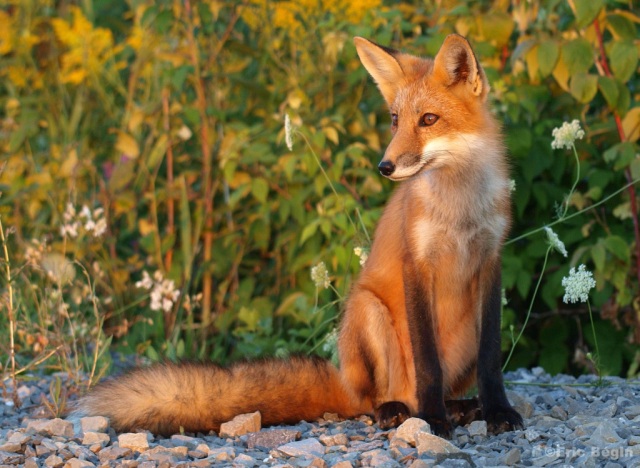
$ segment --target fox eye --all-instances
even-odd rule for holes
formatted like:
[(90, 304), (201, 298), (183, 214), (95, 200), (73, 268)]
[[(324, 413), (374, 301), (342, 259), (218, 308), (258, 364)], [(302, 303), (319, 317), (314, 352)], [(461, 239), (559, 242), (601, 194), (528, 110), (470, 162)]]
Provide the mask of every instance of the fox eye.
[(439, 116), (432, 113), (425, 113), (422, 117), (420, 121), (420, 126), (431, 126), (437, 122), (439, 118)]
[(391, 115), (391, 123), (392, 127), (397, 127), (398, 123), (398, 115), (394, 113), (392, 114)]

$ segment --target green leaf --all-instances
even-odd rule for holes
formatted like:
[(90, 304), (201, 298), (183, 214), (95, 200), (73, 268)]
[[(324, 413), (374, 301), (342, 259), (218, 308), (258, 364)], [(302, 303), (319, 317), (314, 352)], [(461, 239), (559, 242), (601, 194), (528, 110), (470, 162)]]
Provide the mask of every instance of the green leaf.
[(538, 52), (538, 61), (540, 74), (544, 77), (549, 76), (555, 67), (560, 53), (560, 49), (555, 41), (550, 40), (539, 43)]
[(317, 219), (306, 225), (302, 232), (300, 240), (300, 245), (304, 244), (308, 239), (316, 233), (318, 228), (320, 224), (320, 219)]
[(638, 49), (632, 41), (615, 41), (609, 51), (609, 58), (612, 72), (619, 80), (625, 83), (629, 80), (636, 70), (638, 61)]
[(630, 250), (629, 246), (625, 240), (619, 236), (615, 235), (611, 235), (604, 239), (604, 244), (607, 250), (617, 257), (619, 259), (625, 262), (628, 262), (630, 258)]
[(593, 52), (590, 43), (585, 39), (579, 38), (562, 45), (562, 51), (561, 58), (568, 70), (570, 75), (586, 72), (590, 69), (593, 64)]
[(266, 180), (261, 178), (256, 178), (252, 180), (251, 187), (251, 193), (260, 203), (264, 204), (266, 201), (269, 189), (268, 184)]
[(575, 8), (576, 21), (579, 28), (584, 28), (592, 23), (599, 13), (604, 4), (604, 0), (581, 0), (574, 2)]
[(606, 258), (606, 254), (605, 247), (601, 240), (591, 248), (591, 255), (595, 265), (597, 271), (601, 271), (604, 269)]
[(577, 100), (582, 103), (588, 103), (595, 97), (598, 87), (598, 76), (585, 73), (578, 73), (571, 77), (570, 86), (570, 91), (572, 95)]
[(615, 79), (604, 76), (600, 76), (598, 79), (598, 86), (607, 103), (611, 109), (615, 109), (618, 102), (619, 94), (619, 90), (617, 82)]
[(625, 39), (633, 40), (637, 38), (636, 28), (632, 21), (626, 17), (622, 15), (618, 14), (607, 14), (607, 25), (616, 39), (620, 38)]

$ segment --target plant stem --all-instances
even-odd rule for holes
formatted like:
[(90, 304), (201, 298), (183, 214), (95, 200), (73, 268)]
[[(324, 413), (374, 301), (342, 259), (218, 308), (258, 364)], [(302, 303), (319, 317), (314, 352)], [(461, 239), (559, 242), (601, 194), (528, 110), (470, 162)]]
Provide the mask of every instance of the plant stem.
[(640, 182), (640, 178), (631, 181), (624, 186), (617, 190), (598, 202), (583, 209), (559, 219), (539, 228), (537, 228), (519, 236), (511, 239), (505, 242), (504, 246), (511, 244), (528, 237), (533, 234), (542, 231), (547, 227), (551, 227), (573, 218), (593, 209), (605, 203), (630, 187)]
[(546, 252), (543, 265), (542, 270), (540, 274), (532, 297), (530, 303), (528, 311), (523, 325), (519, 333), (512, 346), (508, 356), (503, 365), (502, 371), (504, 372), (506, 368), (509, 363), (516, 346), (519, 341), (520, 340), (529, 320), (532, 311), (533, 305), (545, 271), (549, 255), (553, 247), (549, 246)]
[(20, 401), (17, 392), (16, 370), (15, 351), (15, 320), (14, 313), (13, 292), (11, 268), (8, 249), (4, 231), (1, 218), (0, 216), (0, 240), (2, 241), (5, 267), (5, 273), (7, 281), (8, 299), (8, 312), (9, 326), (10, 348), (11, 376), (13, 385), (12, 394), (14, 403), (18, 408), (20, 405)]
[[(175, 218), (174, 193), (174, 180), (173, 153), (170, 124), (169, 89), (165, 87), (162, 91), (163, 130), (167, 137), (166, 163), (167, 167), (167, 234), (170, 238), (175, 232)], [(172, 263), (173, 251), (173, 246), (167, 250), (165, 257), (165, 271), (170, 271)]]
[(593, 360), (595, 364), (598, 375), (600, 381), (602, 380), (602, 376), (600, 366), (600, 355), (597, 338), (595, 327), (593, 319), (592, 309), (591, 308), (590, 303), (587, 299), (587, 304), (588, 308), (590, 321), (593, 335), (594, 342), (596, 350), (596, 356), (594, 360)]

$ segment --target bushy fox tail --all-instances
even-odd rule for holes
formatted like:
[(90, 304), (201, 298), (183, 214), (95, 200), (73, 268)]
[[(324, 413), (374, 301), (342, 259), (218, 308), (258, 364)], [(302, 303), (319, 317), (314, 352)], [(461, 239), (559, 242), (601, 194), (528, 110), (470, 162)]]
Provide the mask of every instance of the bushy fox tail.
[(165, 363), (137, 369), (125, 375), (100, 383), (77, 403), (74, 416), (108, 416), (112, 427), (119, 432), (145, 429), (157, 434), (168, 435), (180, 432), (181, 428), (188, 432), (218, 431), (221, 424), (240, 414), (260, 411), (263, 425), (269, 425), (319, 419), (325, 412), (337, 413), (345, 418), (355, 416), (360, 413), (342, 383), (337, 369), (327, 361), (317, 358), (296, 357), (285, 360), (267, 360), (238, 363), (226, 369), (210, 363)]

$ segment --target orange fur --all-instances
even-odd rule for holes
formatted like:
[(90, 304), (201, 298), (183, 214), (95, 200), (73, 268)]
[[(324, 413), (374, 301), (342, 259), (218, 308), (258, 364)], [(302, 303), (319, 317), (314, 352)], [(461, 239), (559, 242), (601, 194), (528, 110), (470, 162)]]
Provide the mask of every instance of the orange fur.
[[(431, 311), (445, 399), (464, 393), (475, 379), (479, 349), (483, 304), (490, 293), (494, 273), (499, 267), (501, 246), (510, 224), (508, 172), (498, 126), (485, 104), (489, 85), (465, 39), (450, 35), (434, 61), (391, 51), (356, 37), (358, 55), (380, 89), (398, 123), (383, 159), (395, 169), (388, 177), (402, 182), (390, 199), (378, 224), (369, 258), (347, 301), (339, 338), (340, 370), (323, 361), (312, 359), (273, 360), (238, 364), (226, 370), (213, 365), (187, 364), (161, 364), (103, 383), (81, 400), (80, 413), (109, 415), (116, 430), (143, 428), (166, 434), (183, 429), (189, 431), (217, 430), (220, 424), (238, 414), (260, 410), (265, 425), (317, 418), (327, 411), (349, 417), (363, 413), (373, 414), (384, 402), (402, 402), (414, 414), (419, 411), (411, 331), (415, 325), (408, 322), (405, 298), (407, 287), (404, 270), (408, 261), (414, 264)], [(436, 123), (427, 127), (420, 122), (426, 112), (439, 116)]]

